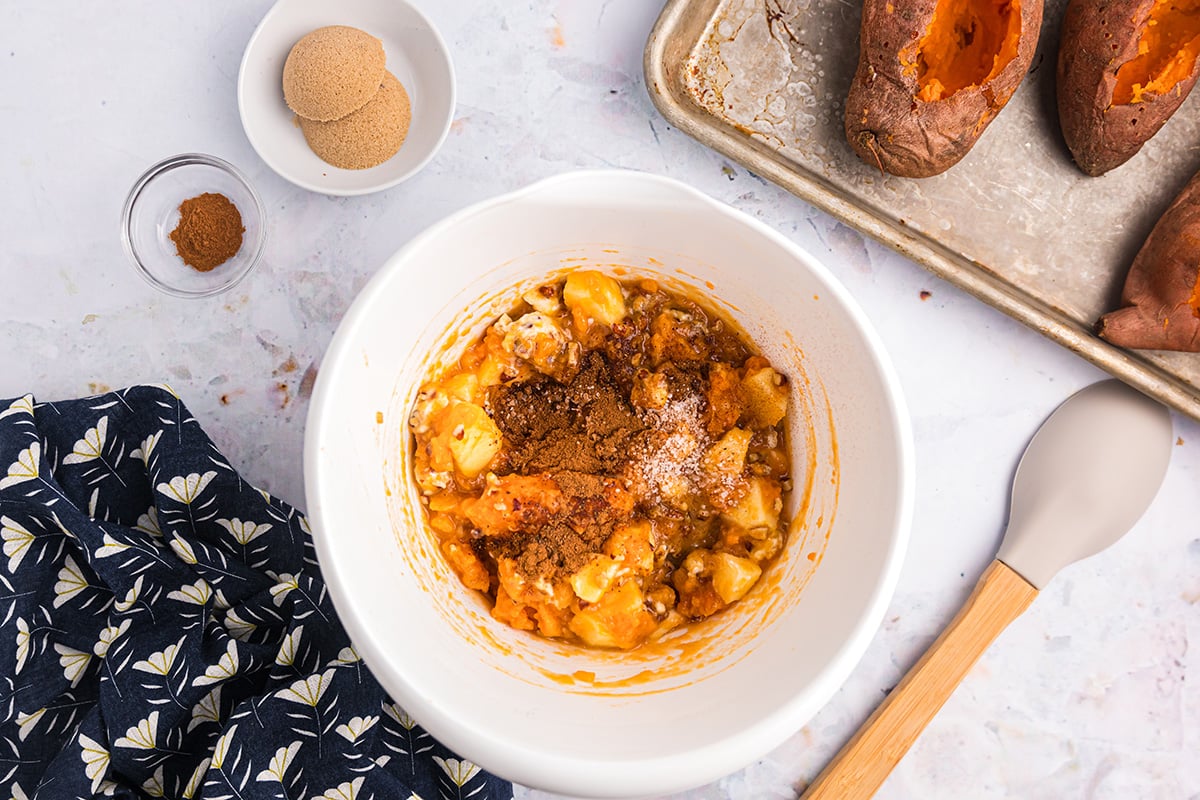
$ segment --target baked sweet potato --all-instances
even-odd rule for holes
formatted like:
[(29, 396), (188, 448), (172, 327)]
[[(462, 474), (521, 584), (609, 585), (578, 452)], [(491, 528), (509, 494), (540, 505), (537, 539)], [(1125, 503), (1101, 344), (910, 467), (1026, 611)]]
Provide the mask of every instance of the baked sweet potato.
[(1200, 0), (1070, 0), (1065, 14), (1058, 56), (1057, 93), (1059, 115), (1064, 138), (1078, 166), (1089, 175), (1098, 176), (1128, 161), (1154, 136), (1181, 105), (1195, 84), (1200, 66)]
[(860, 35), (860, 60), (846, 103), (845, 130), (852, 148), (867, 163), (899, 177), (927, 177), (943, 172), (964, 157), (1016, 90), (1030, 67), (1040, 32), (1043, 0), (865, 0)]
[(1100, 336), (1117, 345), (1130, 348), (1200, 352), (1200, 173), (1188, 184), (1157, 223), (1133, 262), (1125, 282), (1122, 295), (1123, 308), (1105, 315), (1099, 322)]

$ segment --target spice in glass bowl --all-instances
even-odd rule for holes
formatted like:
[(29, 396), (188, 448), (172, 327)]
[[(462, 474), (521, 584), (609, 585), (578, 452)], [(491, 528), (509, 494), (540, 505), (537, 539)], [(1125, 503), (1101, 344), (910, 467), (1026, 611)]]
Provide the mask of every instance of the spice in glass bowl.
[(168, 237), (175, 243), (177, 253), (185, 264), (200, 272), (208, 272), (223, 264), (236, 255), (242, 246), (245, 230), (240, 212), (235, 204), (222, 194), (207, 192), (181, 202), (179, 209), (180, 220)]

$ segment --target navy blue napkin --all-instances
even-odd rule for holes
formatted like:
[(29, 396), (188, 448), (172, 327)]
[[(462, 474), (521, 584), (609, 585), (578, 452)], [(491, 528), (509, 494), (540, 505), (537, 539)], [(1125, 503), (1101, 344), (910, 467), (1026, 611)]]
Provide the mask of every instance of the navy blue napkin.
[(438, 744), (389, 698), (363, 664), (338, 621), (317, 566), (308, 524), (299, 512), (242, 480), (177, 397), (167, 388), (142, 386), (82, 400), (37, 404), (30, 396), (0, 403), (0, 723), (0, 788), (16, 799), (58, 800), (89, 797), (320, 800), (508, 800), (512, 787)]

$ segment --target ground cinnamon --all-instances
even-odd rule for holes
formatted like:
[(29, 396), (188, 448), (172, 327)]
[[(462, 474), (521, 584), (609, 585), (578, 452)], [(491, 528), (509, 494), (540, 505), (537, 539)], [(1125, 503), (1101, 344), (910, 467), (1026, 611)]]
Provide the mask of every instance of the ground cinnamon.
[(235, 255), (241, 248), (245, 230), (239, 210), (225, 195), (217, 193), (205, 193), (182, 202), (179, 208), (180, 220), (169, 236), (175, 244), (177, 253), (185, 264), (201, 272), (208, 272), (223, 264)]
[(524, 383), (497, 386), (489, 393), (489, 408), (505, 439), (505, 462), (496, 469), (500, 474), (550, 474), (566, 499), (562, 511), (537, 530), (524, 530), (504, 539), (487, 543), (494, 549), (491, 555), (515, 558), (519, 569), (528, 576), (572, 575), (598, 550), (624, 516), (610, 505), (605, 484), (619, 482), (628, 453), (644, 426), (615, 380), (611, 363), (601, 352), (591, 352), (577, 373), (566, 383), (539, 377)]

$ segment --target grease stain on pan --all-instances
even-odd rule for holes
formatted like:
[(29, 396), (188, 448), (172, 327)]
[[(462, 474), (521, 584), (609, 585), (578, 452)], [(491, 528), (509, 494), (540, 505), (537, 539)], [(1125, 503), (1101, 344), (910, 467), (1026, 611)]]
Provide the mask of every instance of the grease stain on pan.
[[(710, 308), (717, 303), (730, 309), (740, 329), (789, 375), (792, 388), (790, 441), (793, 460), (802, 459), (805, 476), (792, 490), (788, 510), (792, 515), (787, 546), (749, 594), (732, 607), (702, 622), (689, 624), (633, 651), (605, 651), (546, 639), (515, 630), (491, 618), (484, 596), (463, 586), (441, 554), (436, 536), (426, 525), (420, 495), (411, 479), (411, 442), (405, 425), (386, 426), (383, 441), (388, 508), (403, 567), (396, 580), (413, 580), (420, 586), (454, 634), (486, 651), (496, 667), (513, 678), (532, 685), (552, 685), (569, 693), (610, 697), (632, 697), (661, 693), (700, 683), (732, 667), (752, 652), (755, 633), (773, 625), (787, 608), (796, 602), (818, 567), (827, 545), (837, 505), (838, 459), (832, 407), (824, 387), (806, 371), (804, 354), (789, 331), (768, 331), (752, 308), (746, 313), (722, 298), (712, 283), (679, 267), (667, 275), (659, 258), (606, 246), (585, 245), (542, 253), (532, 253), (497, 266), (480, 277), (480, 287), (516, 264), (534, 258), (550, 267), (542, 271), (527, 269), (494, 292), (475, 290), (464, 303), (465, 290), (433, 319), (449, 321), (433, 326), (414, 351), (415, 365), (401, 371), (419, 377), (408, 385), (397, 384), (388, 418), (406, 420), (422, 380), (453, 365), (471, 341), (500, 314), (510, 310), (524, 292), (585, 266), (616, 274), (645, 273), (663, 285)], [(605, 254), (603, 261), (585, 254), (599, 250)]]

